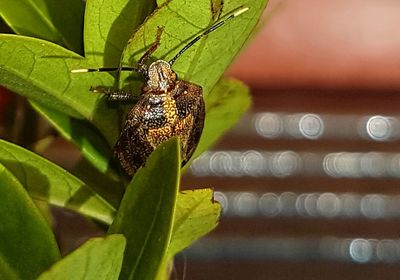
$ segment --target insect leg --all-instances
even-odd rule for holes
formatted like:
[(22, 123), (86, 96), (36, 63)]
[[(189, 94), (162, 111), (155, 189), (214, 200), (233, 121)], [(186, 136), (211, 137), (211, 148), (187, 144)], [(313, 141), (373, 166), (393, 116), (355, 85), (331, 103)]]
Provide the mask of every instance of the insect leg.
[(102, 87), (91, 87), (90, 90), (91, 92), (103, 94), (106, 96), (109, 101), (135, 101), (139, 98), (133, 94), (129, 91), (121, 89), (122, 90), (117, 89)]
[(149, 48), (140, 59), (138, 63), (139, 65), (139, 67), (141, 67), (145, 66), (145, 63), (152, 54), (153, 53), (156, 51), (160, 44), (161, 37), (164, 30), (164, 28), (162, 27), (158, 27), (156, 38), (155, 42)]

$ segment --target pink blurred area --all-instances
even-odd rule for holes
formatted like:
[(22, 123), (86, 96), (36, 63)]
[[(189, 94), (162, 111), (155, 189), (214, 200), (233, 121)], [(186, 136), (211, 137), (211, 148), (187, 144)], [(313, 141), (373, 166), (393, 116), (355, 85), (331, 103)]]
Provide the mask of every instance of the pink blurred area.
[(337, 0), (333, 1), (315, 0), (271, 0), (264, 14), (262, 26), (259, 32), (246, 49), (238, 58), (230, 70), (229, 75), (239, 78), (256, 88), (340, 88), (391, 89), (400, 87), (400, 1), (394, 0)]

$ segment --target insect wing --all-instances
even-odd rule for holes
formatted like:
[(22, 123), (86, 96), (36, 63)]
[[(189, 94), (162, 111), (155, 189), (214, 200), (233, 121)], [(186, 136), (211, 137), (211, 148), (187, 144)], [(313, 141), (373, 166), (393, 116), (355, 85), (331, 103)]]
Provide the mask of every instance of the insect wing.
[(126, 120), (124, 127), (114, 148), (114, 155), (119, 161), (126, 173), (131, 176), (144, 164), (147, 158), (152, 153), (153, 149), (146, 137), (147, 133), (146, 128), (144, 128), (141, 119), (142, 111), (141, 102), (138, 102), (130, 111)]
[(184, 81), (178, 81), (177, 91), (174, 95), (179, 118), (181, 123), (182, 131), (179, 135), (181, 139), (182, 153), (182, 167), (191, 158), (198, 144), (203, 129), (205, 116), (205, 106), (202, 94), (202, 89), (200, 86)]

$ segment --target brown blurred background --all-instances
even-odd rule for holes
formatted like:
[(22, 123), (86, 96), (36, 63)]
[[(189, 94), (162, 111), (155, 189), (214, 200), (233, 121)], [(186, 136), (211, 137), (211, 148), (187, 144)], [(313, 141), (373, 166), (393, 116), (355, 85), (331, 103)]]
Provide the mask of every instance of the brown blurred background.
[(270, 0), (262, 24), (260, 31), (232, 68), (230, 73), (254, 86), (265, 88), (324, 88), (347, 89), (354, 87), (368, 89), (396, 89), (400, 84), (399, 78), (400, 72), (399, 64), (400, 60), (399, 50), (400, 44), (400, 36), (397, 29), (400, 24), (400, 5), (398, 1), (392, 0), (375, 1), (371, 0), (339, 0), (329, 1), (307, 0)]
[(186, 279), (398, 279), (400, 274), (400, 64), (400, 2), (393, 0), (336, 0), (332, 1), (310, 0), (271, 0), (265, 13), (263, 25), (259, 33), (231, 68), (228, 74), (244, 81), (252, 88), (253, 104), (251, 112), (214, 149), (195, 161), (182, 183), (187, 187), (203, 187), (214, 186), (217, 193), (216, 199), (224, 205), (224, 214), (216, 231), (187, 250), (177, 260), (177, 279), (181, 279), (185, 268)]

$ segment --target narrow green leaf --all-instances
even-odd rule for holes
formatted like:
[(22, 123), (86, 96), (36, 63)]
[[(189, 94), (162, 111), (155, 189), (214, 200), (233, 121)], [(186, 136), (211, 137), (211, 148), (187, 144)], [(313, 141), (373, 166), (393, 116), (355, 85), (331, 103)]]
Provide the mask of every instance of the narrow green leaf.
[(93, 0), (87, 0), (86, 6), (84, 31), (85, 51), (85, 55), (92, 67), (97, 67), (104, 66), (115, 67), (119, 65), (121, 59), (121, 55), (129, 39), (143, 21), (155, 8), (155, 0), (138, 0), (134, 1), (124, 0), (115, 1)]
[(18, 34), (44, 39), (64, 46), (78, 53), (82, 53), (82, 34), (83, 24), (84, 2), (80, 0), (19, 0), (17, 1), (0, 1), (0, 15), (11, 28)]
[(212, 230), (217, 226), (221, 208), (220, 204), (213, 200), (213, 190), (209, 189), (198, 189), (194, 190), (191, 190), (180, 192), (177, 197), (176, 210), (171, 241), (171, 242), (168, 248), (168, 256), (172, 257), (177, 253), (187, 247), (192, 243)]
[(106, 199), (116, 210), (119, 206), (126, 188), (126, 183), (125, 178), (118, 177), (112, 172), (102, 173), (86, 160), (82, 159), (76, 165), (72, 171), (72, 175), (73, 174), (88, 185), (98, 194), (102, 197)]
[(193, 160), (203, 152), (210, 148), (213, 144), (231, 128), (234, 126), (248, 109), (251, 103), (251, 99), (249, 94), (249, 90), (242, 82), (232, 79), (222, 79), (213, 89), (206, 100), (206, 117), (203, 132), (198, 146), (192, 158)]
[(109, 230), (110, 233), (123, 233), (127, 239), (127, 247), (121, 272), (120, 279), (139, 279), (144, 280), (149, 279), (153, 280), (158, 273), (159, 269), (163, 268), (166, 258), (167, 249), (171, 236), (176, 197), (179, 188), (180, 158), (179, 154), (180, 150), (179, 141), (174, 137), (156, 149), (148, 159), (145, 166), (138, 171), (129, 185), (125, 194), (122, 200), (120, 208)]
[(117, 280), (120, 272), (125, 246), (125, 238), (121, 235), (111, 235), (104, 238), (93, 238), (55, 264), (47, 271), (42, 274), (37, 280), (78, 280), (82, 279), (87, 280)]
[(108, 140), (109, 144), (113, 145), (119, 133), (118, 128), (119, 119), (116, 113), (101, 95), (90, 93), (89, 88), (94, 85), (112, 86), (113, 78), (106, 73), (72, 74), (70, 70), (84, 67), (85, 60), (76, 54), (52, 43), (34, 38), (5, 34), (0, 34), (0, 84), (21, 95), (25, 96), (31, 100), (75, 118), (88, 120), (96, 126)]
[(64, 138), (70, 141), (78, 147), (84, 157), (96, 167), (101, 172), (105, 173), (111, 168), (110, 165), (111, 149), (106, 140), (102, 138), (101, 134), (87, 121), (75, 119), (65, 114), (52, 109), (50, 109), (34, 101), (31, 101), (31, 105), (47, 119), (60, 133)]
[[(242, 47), (255, 27), (268, 0), (233, 0), (225, 2), (216, 8), (223, 11), (222, 16), (245, 5), (249, 10), (199, 41), (182, 55), (176, 62), (173, 67), (181, 79), (193, 82), (202, 86), (206, 97)], [(169, 60), (196, 35), (203, 31), (217, 20), (209, 0), (194, 0), (189, 2), (185, 0), (170, 0), (163, 3), (142, 25), (128, 44), (123, 60), (123, 65), (131, 65), (136, 63), (143, 54), (155, 40), (158, 26), (164, 27), (160, 45), (153, 55), (154, 58)], [(134, 88), (139, 88), (139, 84), (135, 84)], [(128, 73), (120, 76), (126, 78)]]
[(48, 268), (51, 264), (59, 259), (60, 255), (55, 238), (48, 224), (20, 183), (4, 166), (0, 164), (0, 259), (3, 259), (2, 264), (6, 262), (13, 271), (22, 279), (35, 279), (43, 270)]
[(113, 207), (80, 180), (60, 167), (33, 153), (18, 146), (0, 139), (0, 163), (4, 165), (20, 182), (27, 190), (34, 199), (43, 200), (57, 206), (65, 207), (108, 224), (112, 221), (115, 211)]
[[(68, 72), (68, 68), (63, 58), (79, 60), (81, 58), (77, 55), (49, 42), (27, 37), (4, 34), (0, 34), (0, 51), (2, 55), (0, 58), (0, 78), (1, 84), (14, 91), (43, 104), (44, 103), (53, 104), (53, 107), (67, 114), (81, 119), (86, 114), (87, 116), (89, 112), (83, 113), (79, 108), (79, 102), (68, 94), (64, 95), (65, 91), (70, 87), (70, 79), (65, 78)], [(63, 94), (63, 98), (56, 96)], [(46, 57), (53, 57), (51, 60)]]

